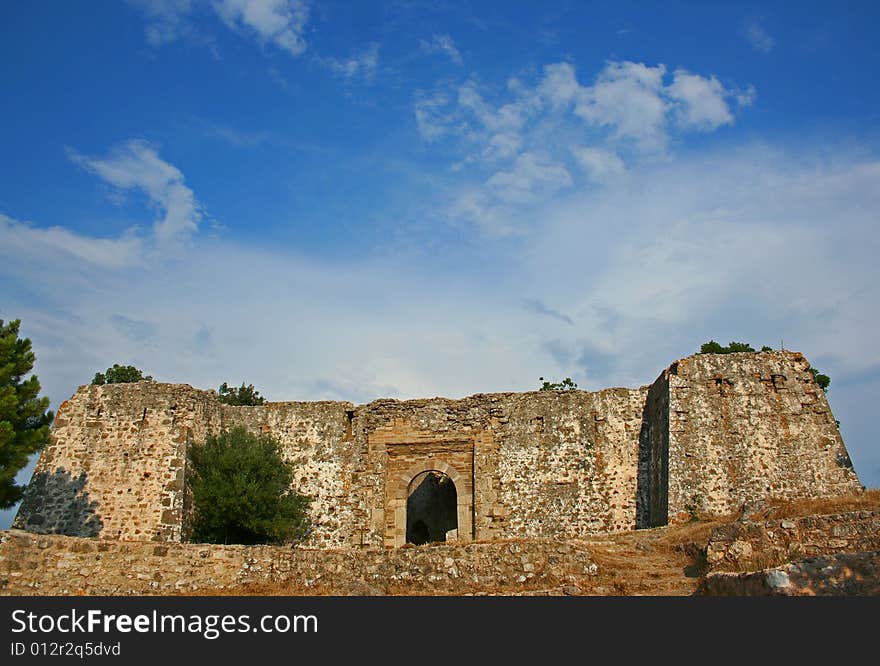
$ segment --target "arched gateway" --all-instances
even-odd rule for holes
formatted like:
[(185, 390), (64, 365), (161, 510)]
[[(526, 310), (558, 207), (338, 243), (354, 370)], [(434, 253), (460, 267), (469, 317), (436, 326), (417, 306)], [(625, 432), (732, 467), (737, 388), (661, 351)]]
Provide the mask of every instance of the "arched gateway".
[(384, 453), (385, 483), (383, 519), (385, 531), (385, 547), (400, 547), (408, 543), (418, 545), (426, 543), (450, 541), (468, 542), (474, 540), (474, 450), (476, 440), (483, 444), (484, 434), (454, 432), (438, 433), (426, 433), (403, 426), (376, 433), (369, 439), (371, 447)]
[(406, 542), (418, 545), (433, 542), (442, 542), (457, 539), (458, 518), (457, 513), (457, 492), (454, 482), (447, 474), (434, 470), (428, 470), (417, 475), (410, 483), (407, 490), (406, 521)]

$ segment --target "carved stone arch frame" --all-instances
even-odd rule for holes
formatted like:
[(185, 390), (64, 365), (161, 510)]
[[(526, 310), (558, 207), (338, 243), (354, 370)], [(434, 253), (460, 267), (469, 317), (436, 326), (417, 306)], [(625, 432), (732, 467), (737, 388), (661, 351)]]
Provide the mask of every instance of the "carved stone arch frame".
[(429, 455), (422, 461), (409, 465), (404, 472), (390, 472), (386, 484), (386, 515), (391, 519), (386, 531), (386, 546), (399, 547), (406, 543), (407, 503), (409, 485), (416, 476), (427, 471), (438, 471), (448, 476), (455, 485), (457, 497), (456, 513), (459, 541), (471, 541), (473, 533), (473, 487), (472, 464), (470, 469), (460, 469), (461, 465), (438, 456)]
[(459, 541), (472, 541), (474, 537), (474, 438), (472, 434), (438, 436), (412, 431), (402, 433), (399, 425), (394, 435), (382, 433), (373, 443), (383, 445), (385, 452), (385, 487), (384, 518), (385, 526), (384, 543), (386, 547), (400, 547), (406, 543), (408, 488), (413, 479), (421, 473), (434, 470), (446, 474), (455, 485), (457, 498), (456, 514)]

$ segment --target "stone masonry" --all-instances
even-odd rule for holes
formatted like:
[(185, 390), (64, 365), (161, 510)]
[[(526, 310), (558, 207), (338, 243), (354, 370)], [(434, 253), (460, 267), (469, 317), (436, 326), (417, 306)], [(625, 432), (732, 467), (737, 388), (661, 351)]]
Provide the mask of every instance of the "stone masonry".
[(379, 400), (360, 406), (345, 402), (283, 402), (251, 407), (221, 405), (215, 393), (181, 385), (153, 383), (83, 386), (59, 408), (52, 432), (13, 526), (30, 532), (134, 541), (184, 542), (189, 508), (186, 497), (187, 451), (211, 434), (239, 424), (278, 438), (285, 456), (296, 465), (295, 489), (312, 497), (313, 532), (305, 545), (312, 548), (397, 547), (405, 544), (407, 500), (414, 479), (427, 470), (441, 473), (455, 484), (457, 529), (452, 532), (460, 542), (521, 538), (566, 539), (677, 522), (698, 511), (704, 515), (733, 513), (744, 503), (767, 498), (797, 499), (846, 494), (861, 489), (823, 392), (815, 383), (802, 354), (782, 351), (723, 355), (697, 355), (672, 363), (650, 387), (582, 391), (480, 394), (461, 399)]
[(93, 539), (52, 535), (37, 535), (15, 530), (0, 532), (0, 595), (186, 595), (208, 590), (236, 589), (243, 585), (292, 585), (299, 594), (367, 595), (394, 594), (399, 588), (409, 594), (471, 594), (483, 592), (517, 594), (572, 584), (595, 575), (598, 568), (582, 545), (551, 540), (457, 544), (439, 544), (429, 547), (342, 549), (314, 549), (267, 546), (177, 544)]

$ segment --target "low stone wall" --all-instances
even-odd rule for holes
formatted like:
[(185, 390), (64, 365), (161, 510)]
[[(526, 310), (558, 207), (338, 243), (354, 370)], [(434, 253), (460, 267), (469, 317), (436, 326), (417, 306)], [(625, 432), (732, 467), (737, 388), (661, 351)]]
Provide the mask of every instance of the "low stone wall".
[(711, 569), (741, 571), (761, 569), (806, 557), (830, 555), (841, 552), (854, 552), (880, 549), (880, 511), (867, 511), (863, 510), (831, 515), (819, 515), (797, 518), (781, 518), (756, 522), (749, 521), (727, 524), (715, 530), (709, 538), (706, 551), (707, 564)]
[(739, 573), (717, 572), (709, 574), (701, 583), (696, 594), (701, 595), (736, 596), (880, 596), (880, 551), (873, 551), (839, 554), (806, 559), (790, 563), (784, 566), (750, 573)]
[(490, 543), (440, 544), (395, 549), (373, 548), (342, 550), (325, 550), (270, 546), (210, 545), (137, 542), (32, 534), (18, 530), (0, 532), (0, 595), (185, 595), (207, 591), (219, 592), (244, 585), (277, 585), (276, 594), (453, 594), (457, 595), (487, 592), (507, 594), (558, 588), (596, 574), (598, 570), (584, 547), (555, 540), (507, 541)]

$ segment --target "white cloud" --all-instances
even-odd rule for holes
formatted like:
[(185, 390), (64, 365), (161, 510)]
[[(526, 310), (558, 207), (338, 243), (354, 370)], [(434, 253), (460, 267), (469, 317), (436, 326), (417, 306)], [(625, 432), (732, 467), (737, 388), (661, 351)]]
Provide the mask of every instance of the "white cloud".
[[(161, 159), (153, 146), (142, 140), (132, 140), (114, 148), (106, 157), (89, 157), (69, 149), (69, 156), (76, 163), (119, 190), (142, 190), (161, 214), (153, 226), (153, 235), (147, 238), (136, 226), (131, 226), (115, 237), (99, 237), (86, 235), (58, 225), (43, 227), (17, 220), (0, 213), (0, 257), (6, 265), (20, 271), (29, 271), (49, 257), (55, 271), (67, 272), (66, 285), (71, 287), (73, 278), (87, 282), (99, 271), (124, 271), (146, 266), (155, 260), (172, 256), (179, 252), (196, 232), (202, 216), (201, 207), (190, 188), (185, 185), (183, 175), (177, 168)], [(45, 278), (40, 271), (34, 271), (32, 279), (41, 281)]]
[(272, 133), (265, 131), (251, 131), (241, 130), (225, 124), (204, 120), (197, 119), (196, 121), (203, 130), (206, 135), (218, 138), (233, 146), (241, 148), (252, 148), (263, 145), (269, 142), (273, 139)]
[(493, 134), (489, 139), (482, 154), (483, 158), (489, 160), (503, 160), (511, 158), (518, 155), (523, 145), (523, 138), (519, 132), (515, 131), (504, 131)]
[[(743, 89), (727, 88), (714, 76), (702, 76), (679, 68), (670, 76), (662, 63), (654, 66), (625, 61), (607, 63), (591, 85), (580, 85), (572, 63), (561, 62), (546, 65), (534, 85), (515, 78), (510, 79), (503, 94), (492, 90), (473, 76), (451, 93), (448, 84), (431, 93), (420, 92), (413, 103), (418, 131), (428, 141), (437, 142), (440, 138), (456, 136), (468, 152), (455, 168), (473, 164), (493, 164), (514, 160), (524, 152), (539, 150), (550, 151), (557, 161), (566, 161), (571, 143), (596, 151), (580, 153), (588, 163), (580, 162), (594, 180), (603, 180), (625, 171), (625, 161), (666, 154), (671, 134), (699, 131), (709, 132), (736, 121), (729, 101), (735, 100), (738, 108), (748, 106), (756, 97), (752, 85)], [(607, 159), (610, 154), (617, 155), (617, 161)]]
[(744, 107), (751, 106), (754, 102), (757, 96), (756, 90), (753, 85), (748, 85), (745, 89), (733, 91), (733, 95), (736, 100), (739, 107)]
[(272, 42), (293, 55), (299, 55), (307, 48), (303, 33), (309, 16), (309, 9), (307, 3), (300, 0), (216, 0), (213, 4), (215, 10), (227, 25), (235, 29), (244, 29), (252, 31), (263, 41)]
[(673, 81), (666, 89), (668, 96), (677, 102), (676, 115), (680, 127), (702, 131), (712, 131), (723, 125), (732, 124), (734, 119), (725, 99), (729, 94), (715, 77), (706, 78), (678, 69), (674, 74)]
[(439, 53), (445, 55), (453, 62), (457, 64), (463, 64), (463, 59), (455, 44), (453, 39), (447, 34), (434, 34), (430, 41), (420, 40), (420, 48), (426, 53), (430, 54)]
[(494, 108), (484, 100), (479, 90), (479, 85), (473, 78), (461, 86), (458, 91), (458, 102), (461, 107), (469, 112), (478, 120), (481, 125), (491, 133), (502, 131), (516, 131), (522, 128), (525, 123), (528, 110), (527, 106), (521, 101), (517, 100)]
[(655, 66), (623, 61), (606, 63), (591, 85), (580, 85), (574, 65), (566, 62), (547, 64), (534, 82), (510, 77), (502, 93), (473, 76), (457, 86), (444, 81), (432, 92), (418, 92), (413, 105), (416, 125), (422, 138), (432, 143), (447, 140), (446, 153), (458, 154), (449, 171), (458, 175), (460, 185), (448, 194), (447, 219), (468, 222), (493, 237), (522, 233), (535, 224), (535, 216), (527, 207), (577, 191), (578, 185), (609, 187), (640, 164), (669, 159), (670, 138), (690, 132), (710, 132), (734, 122), (733, 99), (740, 109), (754, 100), (754, 88), (727, 88), (714, 76), (704, 76), (679, 69), (670, 75), (663, 63)]
[(766, 53), (772, 51), (775, 46), (775, 41), (757, 21), (749, 21), (745, 27), (745, 36), (755, 51)]
[(626, 167), (622, 159), (612, 151), (601, 148), (574, 146), (570, 149), (578, 164), (585, 170), (591, 180), (598, 182), (612, 181), (626, 173)]
[(594, 85), (580, 90), (575, 101), (575, 113), (589, 123), (613, 128), (615, 138), (634, 139), (644, 151), (662, 150), (665, 144), (665, 125), (668, 106), (661, 94), (663, 77), (666, 71), (665, 66), (649, 67), (639, 63), (625, 62), (610, 62), (599, 75)]
[(522, 226), (511, 208), (493, 197), (491, 193), (483, 186), (467, 188), (455, 195), (447, 210), (448, 220), (454, 223), (462, 221), (472, 224), (485, 235), (491, 238), (500, 238), (522, 233)]
[(146, 15), (147, 21), (145, 32), (148, 42), (153, 46), (157, 47), (195, 33), (191, 19), (192, 13), (208, 6), (231, 29), (255, 35), (259, 41), (273, 44), (295, 56), (299, 55), (306, 50), (307, 44), (304, 36), (309, 17), (309, 6), (305, 0), (214, 0), (209, 4), (203, 2), (197, 3), (192, 0), (127, 0)]
[(117, 269), (139, 264), (141, 260), (142, 242), (132, 230), (115, 239), (109, 239), (85, 236), (59, 226), (40, 228), (30, 223), (15, 220), (0, 213), (0, 254), (7, 263), (33, 261), (35, 257), (44, 255), (57, 256), (59, 260), (69, 265), (72, 260), (107, 269)]
[(476, 144), (480, 146), (478, 153), (466, 155), (465, 162), (506, 160), (517, 156), (523, 144), (521, 132), (538, 108), (537, 99), (530, 89), (523, 88), (514, 80), (509, 81), (508, 90), (515, 96), (513, 100), (496, 106), (486, 100), (476, 79), (470, 79), (456, 87), (445, 86), (430, 93), (417, 90), (414, 103), (414, 113), (419, 134), (426, 140), (433, 142), (443, 137), (456, 136), (471, 145)]
[(546, 155), (526, 152), (518, 157), (510, 170), (497, 172), (486, 181), (489, 188), (497, 198), (507, 203), (527, 204), (532, 203), (561, 189), (572, 186), (573, 182), (568, 170), (562, 165), (554, 162)]
[(190, 28), (187, 19), (192, 9), (192, 0), (128, 0), (129, 3), (138, 8), (147, 16), (148, 22), (145, 28), (145, 34), (148, 42), (155, 47), (174, 41), (189, 32)]
[(71, 159), (78, 164), (113, 186), (124, 190), (137, 189), (143, 191), (160, 210), (162, 215), (154, 224), (153, 230), (157, 244), (163, 250), (173, 249), (185, 243), (198, 229), (198, 224), (202, 217), (201, 207), (190, 188), (185, 185), (183, 175), (177, 168), (161, 159), (153, 146), (143, 140), (132, 140), (114, 148), (106, 158), (85, 156), (70, 150)]
[(453, 118), (443, 110), (449, 103), (449, 96), (439, 91), (429, 95), (423, 91), (417, 91), (414, 106), (414, 114), (419, 134), (427, 141), (436, 141), (452, 131)]
[(377, 71), (379, 56), (379, 43), (371, 43), (363, 52), (347, 59), (326, 58), (322, 60), (334, 74), (348, 80), (361, 79), (369, 82), (373, 80)]
[(577, 80), (574, 66), (568, 63), (556, 63), (544, 67), (544, 75), (538, 86), (538, 91), (543, 98), (549, 101), (553, 108), (560, 108), (573, 102), (582, 92), (582, 88)]
[(527, 221), (533, 208), (545, 202), (560, 191), (571, 187), (574, 183), (571, 175), (563, 164), (553, 161), (547, 154), (539, 152), (525, 152), (517, 157), (509, 168), (497, 171), (480, 184), (467, 187), (452, 196), (452, 202), (447, 209), (448, 220), (452, 222), (464, 221), (475, 226), (481, 233), (493, 238), (500, 238), (523, 234), (528, 227)]
[(480, 85), (476, 79), (471, 79), (458, 88), (458, 111), (462, 118), (462, 124), (469, 129), (465, 135), (483, 144), (480, 152), (468, 156), (467, 161), (482, 160), (493, 162), (515, 158), (524, 144), (523, 132), (528, 122), (540, 109), (539, 101), (532, 91), (514, 79), (508, 82), (508, 89), (514, 97), (512, 101), (495, 106), (486, 101), (480, 91)]

